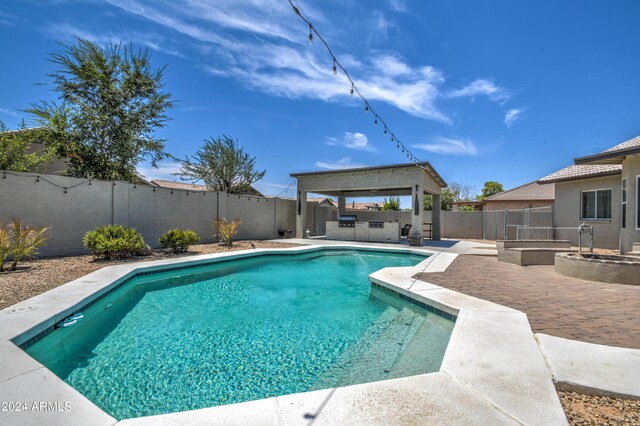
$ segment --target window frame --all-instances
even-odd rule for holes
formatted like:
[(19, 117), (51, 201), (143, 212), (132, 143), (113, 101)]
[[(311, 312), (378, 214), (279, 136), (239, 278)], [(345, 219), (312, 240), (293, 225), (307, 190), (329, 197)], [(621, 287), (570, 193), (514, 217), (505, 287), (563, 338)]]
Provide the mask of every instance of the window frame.
[[(580, 190), (580, 221), (601, 222), (612, 222), (613, 210), (613, 193), (612, 188), (598, 188), (600, 189)], [(611, 217), (607, 218), (597, 218), (598, 208), (598, 192), (603, 192), (608, 190), (611, 194), (611, 202), (610, 207), (611, 213)], [(595, 217), (591, 218), (583, 217), (584, 205), (584, 200), (583, 193), (594, 192), (595, 194), (595, 200), (594, 211)], [(637, 177), (640, 178), (640, 176)], [(638, 225), (638, 223), (635, 224)]]

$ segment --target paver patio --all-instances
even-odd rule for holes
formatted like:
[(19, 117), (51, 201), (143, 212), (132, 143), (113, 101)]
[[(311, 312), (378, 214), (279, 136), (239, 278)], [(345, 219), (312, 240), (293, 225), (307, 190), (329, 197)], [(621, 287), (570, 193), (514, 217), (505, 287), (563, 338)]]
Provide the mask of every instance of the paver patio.
[(494, 257), (466, 255), (460, 255), (444, 273), (421, 273), (416, 278), (469, 295), (487, 300), (525, 312), (528, 316), (533, 331), (587, 342), (631, 348), (640, 348), (640, 286), (609, 284), (564, 277), (555, 273), (554, 267), (545, 265), (524, 267), (500, 262)]

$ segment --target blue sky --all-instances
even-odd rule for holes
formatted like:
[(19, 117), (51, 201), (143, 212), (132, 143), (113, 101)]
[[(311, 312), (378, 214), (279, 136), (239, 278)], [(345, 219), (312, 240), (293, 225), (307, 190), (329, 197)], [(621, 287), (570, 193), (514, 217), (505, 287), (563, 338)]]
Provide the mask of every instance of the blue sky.
[[(478, 192), (485, 180), (499, 180), (507, 189), (536, 179), (572, 163), (574, 157), (595, 153), (640, 134), (640, 1), (515, 1), (298, 0), (376, 110), (399, 137), (421, 159), (430, 161), (446, 181), (472, 185)], [(168, 139), (166, 151), (181, 157), (193, 153), (206, 137), (224, 134), (234, 136), (268, 173), (256, 187), (268, 194), (279, 194), (291, 181), (289, 172), (406, 162), (405, 158), (365, 111), (361, 101), (349, 95), (350, 86), (342, 75), (333, 76), (331, 59), (318, 41), (308, 44), (308, 28), (292, 11), (287, 0), (87, 0), (20, 1), (4, 0), (0, 6), (0, 36), (4, 66), (0, 67), (0, 118), (14, 129), (30, 102), (54, 97), (49, 86), (47, 55), (77, 36), (103, 43), (120, 41), (151, 49), (154, 66), (167, 65), (166, 89), (180, 102), (169, 114), (173, 119), (157, 135)], [(141, 164), (142, 173), (151, 178), (170, 178), (176, 165), (165, 161), (157, 171)]]

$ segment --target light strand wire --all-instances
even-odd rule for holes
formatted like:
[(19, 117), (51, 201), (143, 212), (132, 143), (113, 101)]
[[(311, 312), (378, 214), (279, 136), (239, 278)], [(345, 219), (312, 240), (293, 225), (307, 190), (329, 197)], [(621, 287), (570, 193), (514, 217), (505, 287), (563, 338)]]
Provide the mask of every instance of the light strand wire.
[(385, 133), (391, 135), (391, 142), (396, 144), (397, 148), (401, 150), (410, 159), (412, 163), (426, 171), (424, 167), (420, 165), (420, 161), (396, 136), (382, 116), (375, 111), (370, 103), (357, 86), (348, 72), (340, 62), (327, 42), (318, 31), (309, 18), (305, 13), (297, 0), (288, 0), (295, 13), (309, 26), (309, 42), (313, 40), (312, 33), (322, 42), (332, 59), (334, 69), (339, 68), (344, 74), (351, 85), (351, 94), (356, 93), (364, 103), (366, 111), (370, 111), (373, 114), (375, 123), (379, 121), (382, 125)]

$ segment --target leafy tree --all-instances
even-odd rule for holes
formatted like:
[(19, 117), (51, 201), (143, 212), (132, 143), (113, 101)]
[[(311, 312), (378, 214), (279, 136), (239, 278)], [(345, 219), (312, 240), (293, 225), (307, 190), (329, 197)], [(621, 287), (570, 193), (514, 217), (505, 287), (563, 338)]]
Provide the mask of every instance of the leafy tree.
[(181, 164), (181, 172), (176, 174), (184, 180), (195, 181), (203, 181), (207, 189), (214, 191), (224, 191), (230, 193), (245, 193), (250, 189), (251, 185), (264, 177), (266, 170), (258, 171), (255, 166), (256, 159), (247, 153), (239, 146), (238, 141), (223, 134), (222, 137), (205, 139), (204, 144), (190, 159), (178, 160)]
[(477, 196), (477, 200), (482, 200), (487, 197), (500, 193), (504, 191), (502, 184), (496, 181), (488, 181), (484, 183), (484, 185), (481, 194)]
[(381, 210), (386, 211), (399, 211), (400, 209), (400, 196), (396, 197), (390, 196), (388, 200), (384, 197), (383, 205), (381, 209)]
[[(470, 200), (471, 194), (473, 191), (473, 187), (453, 182), (449, 186), (441, 190), (441, 210), (447, 211), (451, 211), (453, 202)], [(432, 210), (432, 196), (429, 195), (424, 197), (424, 209), (428, 211)]]
[(23, 172), (42, 172), (45, 166), (54, 156), (53, 150), (46, 147), (43, 151), (28, 153), (32, 142), (38, 141), (37, 137), (38, 129), (27, 129), (23, 121), (21, 125), (21, 129), (17, 131), (10, 131), (4, 122), (0, 121), (0, 170)]
[(63, 46), (62, 52), (50, 54), (50, 61), (59, 68), (49, 75), (53, 80), (54, 91), (58, 93), (60, 103), (42, 101), (27, 110), (42, 129), (42, 137), (45, 143), (54, 148), (57, 156), (61, 158), (68, 158), (68, 174), (77, 177), (93, 177), (99, 179), (115, 179), (137, 181), (136, 164), (148, 158), (154, 166), (164, 157), (164, 140), (154, 137), (154, 130), (164, 127), (169, 118), (164, 112), (173, 105), (170, 94), (163, 91), (164, 67), (157, 69), (152, 68), (148, 49), (135, 51), (129, 46), (110, 44), (103, 48), (88, 40), (78, 39), (75, 45)]

